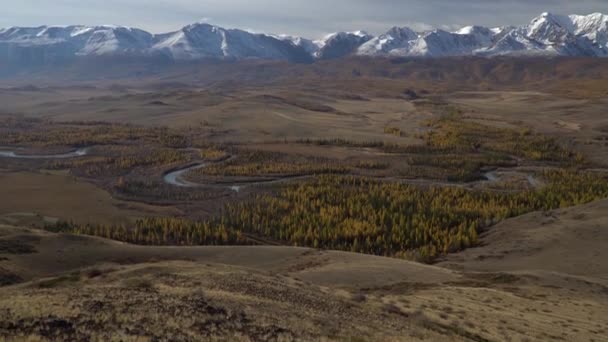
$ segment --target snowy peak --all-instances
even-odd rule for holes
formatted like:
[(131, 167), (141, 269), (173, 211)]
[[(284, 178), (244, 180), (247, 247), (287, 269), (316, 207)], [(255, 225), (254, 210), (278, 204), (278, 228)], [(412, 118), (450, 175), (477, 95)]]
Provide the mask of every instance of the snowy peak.
[(484, 49), (477, 50), (476, 53), (480, 55), (492, 56), (509, 55), (540, 55), (547, 54), (543, 45), (531, 39), (520, 29), (513, 28), (500, 33), (495, 36), (494, 41), (492, 45)]
[(280, 35), (278, 36), (273, 36), (277, 39), (291, 43), (295, 47), (297, 47), (302, 49), (312, 56), (316, 55), (321, 47), (318, 43), (312, 40), (300, 37), (296, 37), (287, 35)]
[(333, 40), (350, 39), (369, 39), (373, 37), (373, 36), (366, 32), (361, 30), (357, 31), (347, 32), (346, 31), (333, 33), (326, 36), (321, 40), (318, 42), (322, 42), (322, 44), (325, 44)]
[(357, 31), (353, 32), (340, 32), (329, 35), (322, 40), (316, 42), (320, 49), (315, 53), (315, 57), (319, 59), (332, 59), (344, 57), (353, 54), (356, 50), (356, 49), (374, 37), (364, 31)]
[(576, 31), (576, 33), (592, 33), (596, 31), (602, 31), (608, 29), (608, 16), (600, 13), (594, 13), (586, 16), (582, 15), (570, 15), (569, 18), (571, 21), (573, 27)]
[(72, 31), (80, 29), (79, 26), (60, 27), (58, 26), (41, 26), (33, 28), (21, 27), (13, 27), (1, 30), (0, 31), (0, 41), (19, 43), (24, 44), (43, 44), (70, 39)]
[(545, 55), (570, 56), (608, 57), (608, 16), (600, 13), (585, 15), (561, 15), (543, 13), (526, 25), (518, 27), (509, 26), (494, 28), (471, 25), (452, 32), (438, 30), (418, 32), (406, 27), (394, 27), (376, 37), (362, 31), (333, 33), (320, 40), (313, 40), (291, 36), (259, 34), (236, 29), (227, 29), (205, 23), (195, 23), (173, 32), (154, 35), (139, 29), (113, 25), (91, 26), (76, 25), (70, 26), (13, 27), (0, 29), (0, 62), (15, 63), (19, 65), (34, 65), (68, 61), (89, 56), (151, 58), (160, 57), (164, 60), (185, 61), (209, 58), (232, 59), (247, 59), (251, 58), (300, 62), (338, 58), (352, 55), (375, 56), (395, 56), (438, 57), (476, 55), (487, 56), (510, 55)]
[(484, 47), (486, 42), (485, 39), (483, 41), (478, 39), (474, 34), (456, 34), (440, 30), (436, 30), (425, 35), (422, 39), (425, 41), (426, 53), (421, 55), (436, 56), (443, 56), (466, 55), (473, 53), (474, 50)]
[(569, 35), (573, 34), (573, 29), (571, 20), (565, 16), (560, 16), (545, 12), (538, 17), (532, 20), (531, 24), (528, 25), (526, 35), (531, 38), (546, 44), (551, 44), (555, 42), (565, 40)]
[(302, 61), (311, 58), (305, 47), (297, 45), (291, 40), (268, 35), (251, 33), (246, 31), (235, 29), (226, 29), (204, 23), (189, 25), (176, 32), (155, 36), (155, 44), (151, 47), (151, 51), (162, 53), (169, 56), (175, 60), (193, 60), (205, 58), (235, 58), (239, 59), (252, 58), (279, 60)]
[(597, 13), (586, 16), (575, 15), (565, 16), (557, 15), (546, 12), (533, 19), (529, 25), (518, 27), (508, 27), (490, 28), (479, 26), (466, 26), (454, 32), (449, 32), (438, 30), (422, 33), (415, 37), (409, 34), (400, 35), (396, 29), (392, 29), (362, 45), (357, 51), (358, 55), (376, 56), (381, 55), (402, 56), (435, 57), (474, 55), (494, 56), (499, 55), (552, 55), (575, 56), (608, 56), (608, 16)]
[(419, 34), (406, 27), (393, 27), (384, 34), (370, 40), (359, 47), (356, 54), (363, 55), (387, 55), (392, 53), (393, 51), (403, 49), (408, 49), (412, 42), (419, 38)]
[(392, 27), (386, 34), (386, 35), (391, 37), (394, 39), (407, 40), (411, 40), (415, 39), (419, 36), (418, 33), (407, 27)]
[(436, 57), (469, 55), (474, 53), (477, 49), (486, 48), (491, 41), (492, 36), (479, 35), (473, 34), (463, 34), (453, 33), (441, 30), (436, 30), (422, 35), (410, 53), (411, 55), (420, 56)]
[(498, 28), (492, 29), (480, 26), (466, 26), (453, 33), (464, 36), (472, 36), (478, 42), (480, 46), (486, 46), (492, 43), (492, 39), (498, 34), (502, 32), (502, 29)]
[(132, 54), (137, 55), (149, 47), (154, 37), (149, 33), (138, 29), (134, 29), (126, 27), (104, 26), (94, 28), (84, 29), (71, 33), (71, 37), (75, 38), (83, 36), (88, 36), (83, 48), (78, 53), (78, 55), (94, 55), (99, 56), (117, 54)]
[(470, 26), (453, 33), (448, 32), (441, 30), (436, 30), (424, 33), (417, 33), (408, 28), (392, 28), (386, 33), (375, 38), (364, 44), (358, 49), (357, 54), (362, 55), (375, 56), (380, 55), (403, 56), (431, 57), (454, 56), (465, 55), (470, 54), (477, 49), (489, 46), (495, 33), (489, 29), (477, 26)]
[(202, 23), (198, 23), (187, 26), (176, 32), (160, 35), (155, 38), (155, 43), (152, 47), (153, 50), (157, 50), (167, 54), (177, 60), (197, 59), (211, 57), (227, 57), (227, 52), (226, 31), (218, 27)]
[(50, 49), (54, 47), (62, 47), (70, 51), (76, 55), (102, 55), (135, 52), (147, 48), (151, 42), (153, 37), (151, 34), (141, 30), (118, 26), (43, 26), (35, 28), (11, 28), (0, 31), (0, 43), (11, 43), (18, 46), (44, 46)]
[(608, 55), (608, 31), (607, 26), (608, 20), (607, 16), (597, 13), (585, 16), (577, 15), (564, 16), (548, 13), (544, 13), (532, 21), (527, 27), (527, 36), (545, 45), (545, 49), (559, 55), (578, 56), (578, 55), (593, 56), (604, 56)]
[(575, 34), (586, 37), (602, 48), (608, 48), (608, 16), (600, 13), (595, 13), (586, 16), (580, 15), (570, 15), (569, 18), (571, 20), (573, 29)]
[(608, 33), (608, 16), (600, 13), (596, 13), (585, 16), (581, 15), (560, 16), (548, 13), (543, 13), (542, 15), (534, 19), (528, 27), (528, 35), (531, 37), (537, 37), (545, 39), (548, 42), (554, 42), (556, 37), (560, 38), (568, 35), (585, 37), (596, 43)]

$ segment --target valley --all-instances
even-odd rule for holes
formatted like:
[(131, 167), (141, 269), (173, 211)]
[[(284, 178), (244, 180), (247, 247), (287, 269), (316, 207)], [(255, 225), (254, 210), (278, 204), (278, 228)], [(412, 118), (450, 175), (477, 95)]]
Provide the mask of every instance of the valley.
[(605, 117), (607, 86), (604, 60), (578, 59), (449, 59), (427, 60), (350, 58), (307, 65), (262, 61), (174, 64), (160, 74), (143, 73), (134, 78), (127, 64), (115, 69), (117, 78), (75, 80), (66, 75), (0, 81), (0, 275), (0, 338), (22, 337), (34, 340), (107, 340), (119, 335), (122, 340), (350, 340), (457, 341), (602, 340), (608, 330), (605, 255), (608, 184), (608, 121)]

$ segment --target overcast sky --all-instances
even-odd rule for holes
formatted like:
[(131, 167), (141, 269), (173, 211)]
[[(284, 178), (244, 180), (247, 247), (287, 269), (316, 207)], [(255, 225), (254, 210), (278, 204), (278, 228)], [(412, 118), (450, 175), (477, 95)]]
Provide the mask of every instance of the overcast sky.
[[(300, 35), (315, 38), (340, 30), (366, 30), (375, 34), (383, 32), (392, 26), (410, 26), (416, 29), (435, 27), (451, 28), (474, 24), (493, 26), (512, 24), (517, 25), (527, 23), (534, 17), (545, 11), (562, 14), (602, 12), (608, 14), (608, 0), (13, 0), (4, 5), (0, 14), (0, 27), (15, 26), (36, 26), (46, 24), (60, 25), (69, 24), (113, 24), (137, 27), (156, 33), (176, 30), (187, 24), (199, 21), (205, 21), (228, 28), (239, 28), (268, 33)], [(0, 0), (0, 4), (9, 2), (9, 0)]]

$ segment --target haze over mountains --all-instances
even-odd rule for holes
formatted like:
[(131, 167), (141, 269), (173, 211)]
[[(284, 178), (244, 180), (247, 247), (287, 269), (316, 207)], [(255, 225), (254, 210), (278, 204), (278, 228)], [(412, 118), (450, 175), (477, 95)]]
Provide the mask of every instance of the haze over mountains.
[(257, 59), (299, 62), (340, 58), (352, 55), (370, 56), (426, 57), (469, 56), (528, 56), (532, 55), (608, 57), (608, 15), (597, 13), (584, 16), (580, 15), (565, 16), (543, 13), (527, 25), (490, 28), (479, 26), (468, 26), (454, 32), (439, 30), (418, 32), (406, 27), (394, 27), (387, 32), (375, 37), (363, 31), (335, 33), (320, 40), (313, 40), (297, 37), (253, 33), (237, 29), (227, 29), (203, 23), (189, 25), (176, 32), (154, 34), (134, 28), (117, 26), (43, 26), (34, 28), (18, 27), (0, 29), (0, 63), (23, 66), (31, 66), (64, 63), (80, 58), (97, 57), (152, 58), (167, 61), (189, 61), (203, 59)]

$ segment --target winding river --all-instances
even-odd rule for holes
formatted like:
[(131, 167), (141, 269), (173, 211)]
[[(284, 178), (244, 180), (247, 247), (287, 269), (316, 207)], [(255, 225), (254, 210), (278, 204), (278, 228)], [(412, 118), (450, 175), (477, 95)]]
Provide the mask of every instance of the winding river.
[(500, 178), (496, 172), (492, 171), (484, 174), (483, 175), (489, 183), (490, 182), (497, 182), (501, 179)]
[(0, 150), (0, 157), (8, 158), (21, 159), (63, 159), (81, 157), (87, 155), (89, 149), (85, 148), (81, 148), (74, 151), (60, 154), (50, 154), (46, 155), (34, 154), (20, 154), (16, 151), (12, 151)]
[[(227, 184), (197, 183), (186, 180), (184, 177), (189, 172), (207, 167), (210, 163), (201, 162), (196, 164), (177, 169), (171, 170), (164, 174), (163, 181), (167, 184), (184, 188), (206, 187), (217, 188), (226, 188), (231, 190), (237, 192), (246, 187), (276, 184), (299, 180), (308, 179), (314, 177), (313, 175), (295, 176), (290, 176), (267, 180), (246, 182), (238, 182)], [(442, 182), (434, 180), (415, 179), (409, 180), (388, 177), (378, 179), (384, 181), (393, 181), (402, 183), (415, 184), (429, 182), (443, 186), (464, 186), (463, 184), (455, 183)], [(485, 181), (493, 183), (500, 181), (500, 178), (496, 172), (492, 171), (484, 174)], [(233, 156), (225, 161), (232, 160), (237, 157)], [(537, 185), (532, 183), (532, 175), (529, 179), (532, 185)]]
[[(265, 180), (261, 180), (246, 182), (237, 182), (226, 184), (198, 183), (187, 180), (184, 176), (189, 172), (207, 167), (212, 163), (201, 162), (181, 168), (168, 171), (163, 176), (164, 183), (178, 187), (186, 188), (207, 187), (229, 189), (235, 192), (238, 192), (246, 187), (276, 184), (312, 178), (314, 175), (290, 176)], [(88, 154), (88, 148), (81, 148), (70, 152), (57, 154), (21, 154), (17, 151), (13, 150), (0, 150), (0, 158), (29, 159), (62, 159), (82, 157)], [(496, 172), (492, 171), (483, 175), (487, 182), (497, 182), (501, 180), (499, 176)], [(388, 178), (383, 178), (380, 180), (391, 181), (396, 181), (406, 183), (419, 183), (428, 181), (419, 179), (415, 180), (408, 180)], [(527, 177), (528, 182), (534, 187), (539, 187), (543, 184), (530, 174)], [(462, 184), (448, 183), (433, 181), (434, 184), (457, 186), (462, 186)], [(221, 162), (226, 162), (235, 159), (235, 155)]]
[(193, 165), (183, 168), (170, 171), (164, 174), (163, 179), (165, 183), (173, 186), (189, 188), (190, 187), (198, 187), (203, 185), (201, 184), (191, 182), (184, 179), (183, 176), (191, 171), (207, 167), (208, 163), (197, 164)]
[[(240, 190), (246, 187), (275, 184), (293, 181), (295, 180), (311, 178), (311, 175), (286, 177), (274, 179), (246, 182), (238, 182), (227, 184), (223, 184), (215, 183), (217, 184), (208, 183), (208, 184), (192, 182), (184, 179), (184, 175), (192, 171), (207, 167), (210, 163), (199, 163), (182, 168), (170, 171), (164, 174), (163, 179), (166, 184), (184, 188), (204, 187), (223, 188), (227, 188), (235, 192), (240, 192)], [(227, 160), (235, 159), (232, 157)]]

